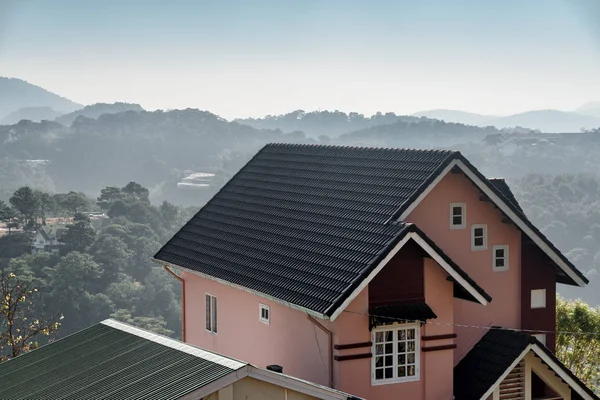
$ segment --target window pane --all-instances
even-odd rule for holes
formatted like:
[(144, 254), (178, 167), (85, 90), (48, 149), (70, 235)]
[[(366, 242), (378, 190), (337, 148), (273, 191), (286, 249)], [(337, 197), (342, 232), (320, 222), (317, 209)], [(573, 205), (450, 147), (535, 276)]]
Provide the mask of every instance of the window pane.
[(501, 249), (496, 249), (495, 252), (495, 256), (498, 258), (503, 258), (504, 256), (504, 249), (499, 248)]
[(414, 364), (415, 362), (415, 353), (408, 353), (407, 356), (407, 362), (410, 364)]
[(393, 341), (393, 331), (389, 330), (391, 331), (385, 331), (385, 341), (388, 342)]
[(406, 367), (404, 366), (402, 366), (398, 368), (398, 377), (405, 377), (406, 375)]
[(406, 338), (406, 330), (402, 329), (398, 331), (398, 339), (401, 340), (405, 340)]
[(462, 217), (460, 216), (453, 216), (452, 221), (453, 225), (462, 225)]
[(376, 380), (380, 380), (383, 379), (383, 369), (376, 369), (375, 374), (375, 378)]
[(474, 236), (478, 237), (482, 237), (483, 235), (483, 228), (475, 228), (474, 231)]
[(481, 237), (477, 237), (474, 239), (474, 243), (476, 247), (480, 247), (483, 246), (483, 238)]
[(393, 367), (389, 367), (391, 368), (385, 368), (385, 379), (389, 379), (393, 378)]
[(212, 322), (212, 332), (217, 333), (217, 299), (216, 297), (212, 297), (212, 310), (211, 310), (213, 315)]
[(415, 376), (416, 372), (416, 369), (414, 365), (413, 366), (409, 366), (407, 369), (407, 376)]
[(211, 299), (209, 295), (206, 295), (205, 297), (206, 309), (206, 329), (210, 331), (211, 329)]
[(411, 341), (407, 342), (407, 351), (415, 351), (415, 343), (414, 341)]
[(398, 355), (398, 363), (399, 365), (403, 365), (406, 364), (406, 356), (405, 354), (402, 354)]
[(407, 331), (407, 339), (411, 339), (414, 340), (415, 338), (415, 329), (410, 329), (408, 330)]
[(504, 267), (504, 259), (501, 258), (497, 258), (495, 261), (495, 266), (498, 267)]
[(381, 344), (377, 344), (376, 347), (376, 355), (382, 355), (384, 351), (384, 345)]
[(376, 356), (375, 366), (378, 367), (382, 367), (383, 365), (383, 358), (382, 356), (378, 356), (377, 358)]
[(462, 216), (462, 208), (457, 206), (458, 207), (453, 207), (453, 216)]
[(393, 352), (393, 343), (388, 343), (386, 344), (385, 345), (385, 353), (388, 354), (392, 354)]
[(376, 343), (380, 343), (383, 342), (383, 332), (376, 332), (375, 337), (375, 339)]
[(406, 351), (406, 343), (404, 342), (399, 342), (398, 345), (398, 352), (402, 353)]
[(392, 366), (393, 364), (393, 356), (391, 355), (386, 355), (384, 359), (384, 365), (387, 366)]

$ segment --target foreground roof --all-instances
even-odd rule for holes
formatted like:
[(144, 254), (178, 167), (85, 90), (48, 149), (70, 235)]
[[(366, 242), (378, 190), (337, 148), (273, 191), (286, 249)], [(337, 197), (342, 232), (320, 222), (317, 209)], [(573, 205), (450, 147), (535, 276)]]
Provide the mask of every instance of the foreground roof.
[(480, 399), (495, 387), (515, 362), (523, 358), (527, 351), (532, 351), (562, 379), (566, 382), (573, 392), (580, 396), (573, 398), (600, 399), (583, 383), (542, 344), (534, 337), (526, 333), (496, 327), (489, 330), (482, 338), (457, 365), (454, 369), (454, 394), (456, 400), (467, 400)]
[(0, 398), (21, 399), (168, 399), (176, 399), (193, 393), (194, 398), (201, 398), (242, 378), (250, 377), (325, 399), (337, 400), (357, 398), (341, 392), (282, 374), (257, 368), (246, 363), (216, 354), (167, 337), (155, 334), (114, 320), (108, 319), (96, 325), (8, 361), (0, 364)]

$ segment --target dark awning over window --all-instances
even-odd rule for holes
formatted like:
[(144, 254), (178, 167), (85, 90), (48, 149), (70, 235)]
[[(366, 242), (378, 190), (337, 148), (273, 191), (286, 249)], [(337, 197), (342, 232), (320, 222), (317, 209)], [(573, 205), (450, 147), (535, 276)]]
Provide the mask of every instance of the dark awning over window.
[(429, 319), (437, 318), (437, 316), (429, 306), (424, 302), (411, 302), (407, 303), (398, 303), (390, 305), (373, 306), (369, 308), (370, 320), (370, 328), (379, 325), (390, 324), (396, 322), (410, 322), (419, 321), (424, 322)]

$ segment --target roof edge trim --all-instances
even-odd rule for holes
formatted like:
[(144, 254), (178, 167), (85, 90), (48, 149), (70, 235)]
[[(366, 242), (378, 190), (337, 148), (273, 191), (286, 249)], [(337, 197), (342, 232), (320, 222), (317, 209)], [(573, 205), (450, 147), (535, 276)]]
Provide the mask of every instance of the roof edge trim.
[(194, 275), (210, 280), (238, 289), (242, 290), (265, 299), (305, 313), (314, 317), (325, 320), (330, 319), (327, 315), (319, 313), (304, 307), (292, 303), (286, 302), (282, 300), (257, 291), (248, 288), (244, 286), (238, 285), (225, 280), (221, 279), (190, 269), (164, 261), (152, 258), (152, 261), (161, 265), (166, 265), (179, 270), (182, 271), (188, 272)]
[(408, 216), (418, 205), (433, 189), (454, 166), (460, 168), (477, 187), (492, 200), (494, 204), (514, 222), (520, 230), (533, 240), (536, 245), (555, 263), (580, 287), (584, 287), (589, 282), (585, 276), (567, 261), (565, 257), (557, 250), (550, 247), (535, 230), (538, 230), (530, 223), (533, 229), (515, 212), (500, 193), (493, 186), (484, 176), (482, 180), (480, 174), (461, 154), (437, 175), (438, 176), (423, 189), (417, 198), (406, 206), (399, 216), (395, 216), (395, 220), (401, 221), (406, 219)]
[(415, 225), (410, 224), (410, 231), (403, 236), (387, 253), (385, 257), (381, 260), (351, 293), (345, 299), (333, 312), (330, 317), (330, 321), (335, 321), (349, 305), (387, 264), (409, 240), (413, 240), (425, 251), (451, 276), (481, 304), (485, 305), (489, 302), (487, 298), (461, 276), (436, 250), (431, 247), (423, 237), (419, 233)]
[(110, 327), (136, 336), (156, 343), (197, 357), (217, 364), (235, 370), (242, 368), (248, 364), (216, 354), (171, 338), (153, 333), (136, 327), (113, 319), (107, 319), (100, 322), (102, 324)]

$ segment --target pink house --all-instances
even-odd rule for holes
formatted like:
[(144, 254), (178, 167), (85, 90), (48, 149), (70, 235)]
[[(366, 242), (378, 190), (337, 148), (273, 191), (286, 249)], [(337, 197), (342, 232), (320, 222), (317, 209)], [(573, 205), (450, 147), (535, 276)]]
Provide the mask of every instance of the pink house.
[(583, 287), (589, 282), (526, 217), (503, 179), (487, 179), (458, 152), (446, 151), (275, 144), (264, 146), (153, 258), (183, 282), (184, 341), (210, 350), (276, 370), (282, 367), (287, 374), (369, 399), (461, 400), (480, 399), (595, 399), (599, 398), (554, 357), (555, 302), (556, 282)]

